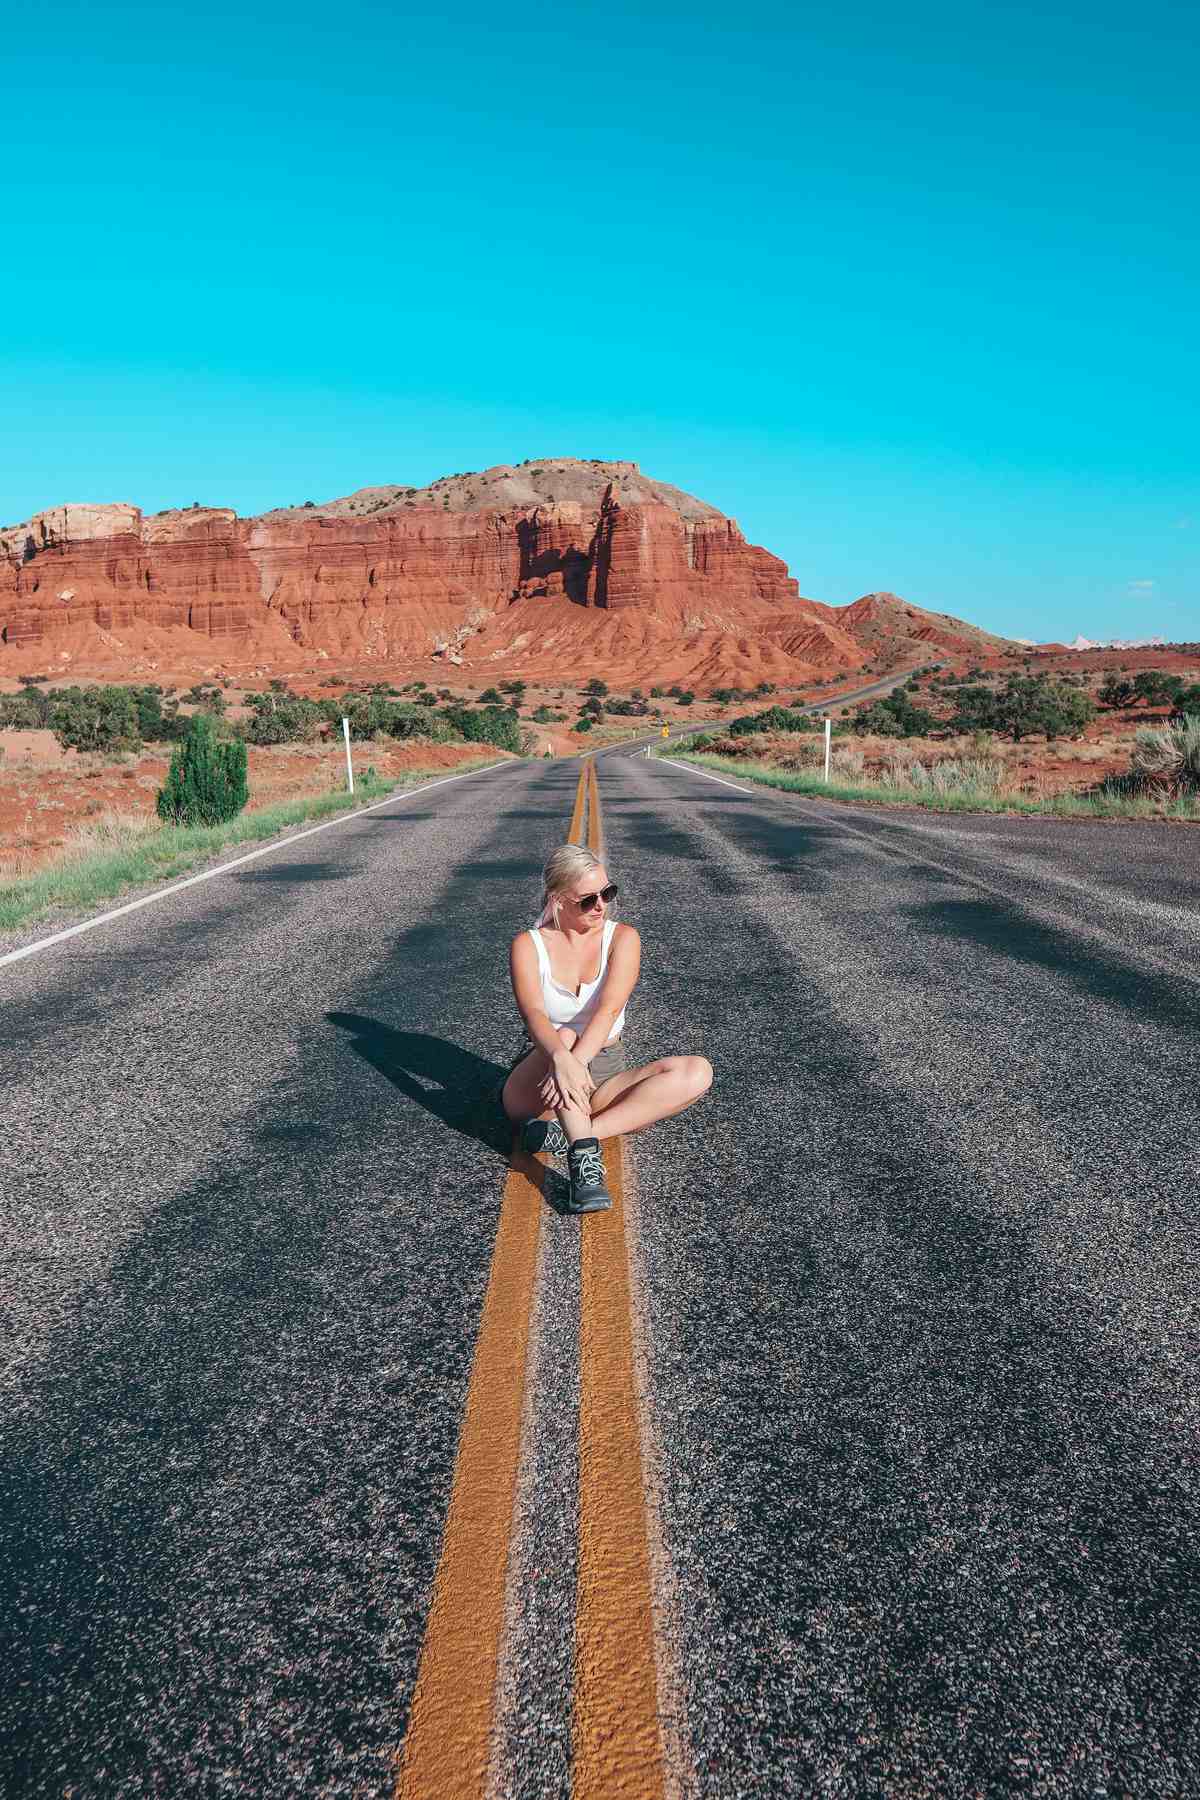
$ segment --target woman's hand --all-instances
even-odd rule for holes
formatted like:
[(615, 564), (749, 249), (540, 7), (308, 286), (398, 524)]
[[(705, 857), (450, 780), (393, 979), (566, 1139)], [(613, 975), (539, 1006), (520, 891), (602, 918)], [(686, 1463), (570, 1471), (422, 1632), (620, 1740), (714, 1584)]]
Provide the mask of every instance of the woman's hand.
[(562, 1107), (590, 1114), (590, 1098), (596, 1088), (586, 1064), (565, 1047), (553, 1057), (551, 1069), (542, 1085), (542, 1092), (546, 1105), (556, 1110)]

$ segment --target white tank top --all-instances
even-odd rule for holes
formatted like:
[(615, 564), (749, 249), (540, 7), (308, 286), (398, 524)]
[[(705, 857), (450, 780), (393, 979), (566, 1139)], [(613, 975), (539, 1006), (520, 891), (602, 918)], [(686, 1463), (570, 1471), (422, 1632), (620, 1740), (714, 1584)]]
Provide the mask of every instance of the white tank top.
[[(582, 984), (577, 996), (573, 990), (558, 983), (552, 973), (549, 955), (538, 927), (529, 928), (537, 952), (545, 1011), (554, 1026), (569, 1026), (580, 1035), (595, 1013), (607, 968), (609, 952), (617, 921), (610, 919), (604, 922), (601, 965), (595, 982)], [(613, 1023), (607, 1042), (611, 1044), (620, 1034), (625, 1021), (625, 1008)]]

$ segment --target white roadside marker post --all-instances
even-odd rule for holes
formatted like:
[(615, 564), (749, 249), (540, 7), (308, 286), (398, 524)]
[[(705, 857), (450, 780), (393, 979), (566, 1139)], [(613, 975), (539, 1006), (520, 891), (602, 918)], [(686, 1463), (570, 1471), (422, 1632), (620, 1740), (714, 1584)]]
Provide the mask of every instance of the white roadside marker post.
[(824, 723), (825, 727), (825, 744), (824, 777), (827, 784), (830, 780), (831, 758), (831, 731), (832, 723), (831, 716), (826, 715)]
[(342, 720), (346, 753), (348, 790), (352, 796), (354, 792), (354, 781), (350, 742), (350, 726), (348, 717), (344, 716)]

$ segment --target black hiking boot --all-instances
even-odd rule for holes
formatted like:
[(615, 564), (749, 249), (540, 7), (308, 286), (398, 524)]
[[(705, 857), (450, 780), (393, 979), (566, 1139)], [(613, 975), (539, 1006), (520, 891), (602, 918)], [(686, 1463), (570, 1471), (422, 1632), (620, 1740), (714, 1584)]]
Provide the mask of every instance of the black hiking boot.
[(534, 1155), (544, 1151), (547, 1155), (560, 1156), (568, 1150), (568, 1141), (559, 1122), (555, 1118), (548, 1121), (536, 1117), (526, 1121), (521, 1128), (521, 1146), (527, 1152)]
[(610, 1209), (612, 1205), (612, 1199), (605, 1186), (605, 1172), (599, 1140), (593, 1137), (580, 1140), (568, 1146), (568, 1166), (570, 1185), (569, 1212), (582, 1214)]

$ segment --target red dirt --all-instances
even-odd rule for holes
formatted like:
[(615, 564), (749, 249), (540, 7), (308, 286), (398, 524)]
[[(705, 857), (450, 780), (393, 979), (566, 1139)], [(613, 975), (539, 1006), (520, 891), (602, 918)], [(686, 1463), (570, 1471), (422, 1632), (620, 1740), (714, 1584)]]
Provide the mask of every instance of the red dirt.
[[(9, 731), (0, 735), (0, 865), (8, 874), (25, 874), (61, 859), (71, 830), (110, 812), (154, 818), (156, 797), (168, 770), (169, 754), (159, 749), (121, 760), (60, 750), (50, 731)], [(258, 811), (284, 800), (345, 787), (345, 750), (339, 743), (320, 746), (248, 747), (249, 812)], [(395, 775), (411, 767), (450, 770), (487, 752), (488, 747), (472, 744), (367, 744), (353, 745), (353, 762), (358, 775), (372, 764), (381, 775)]]

